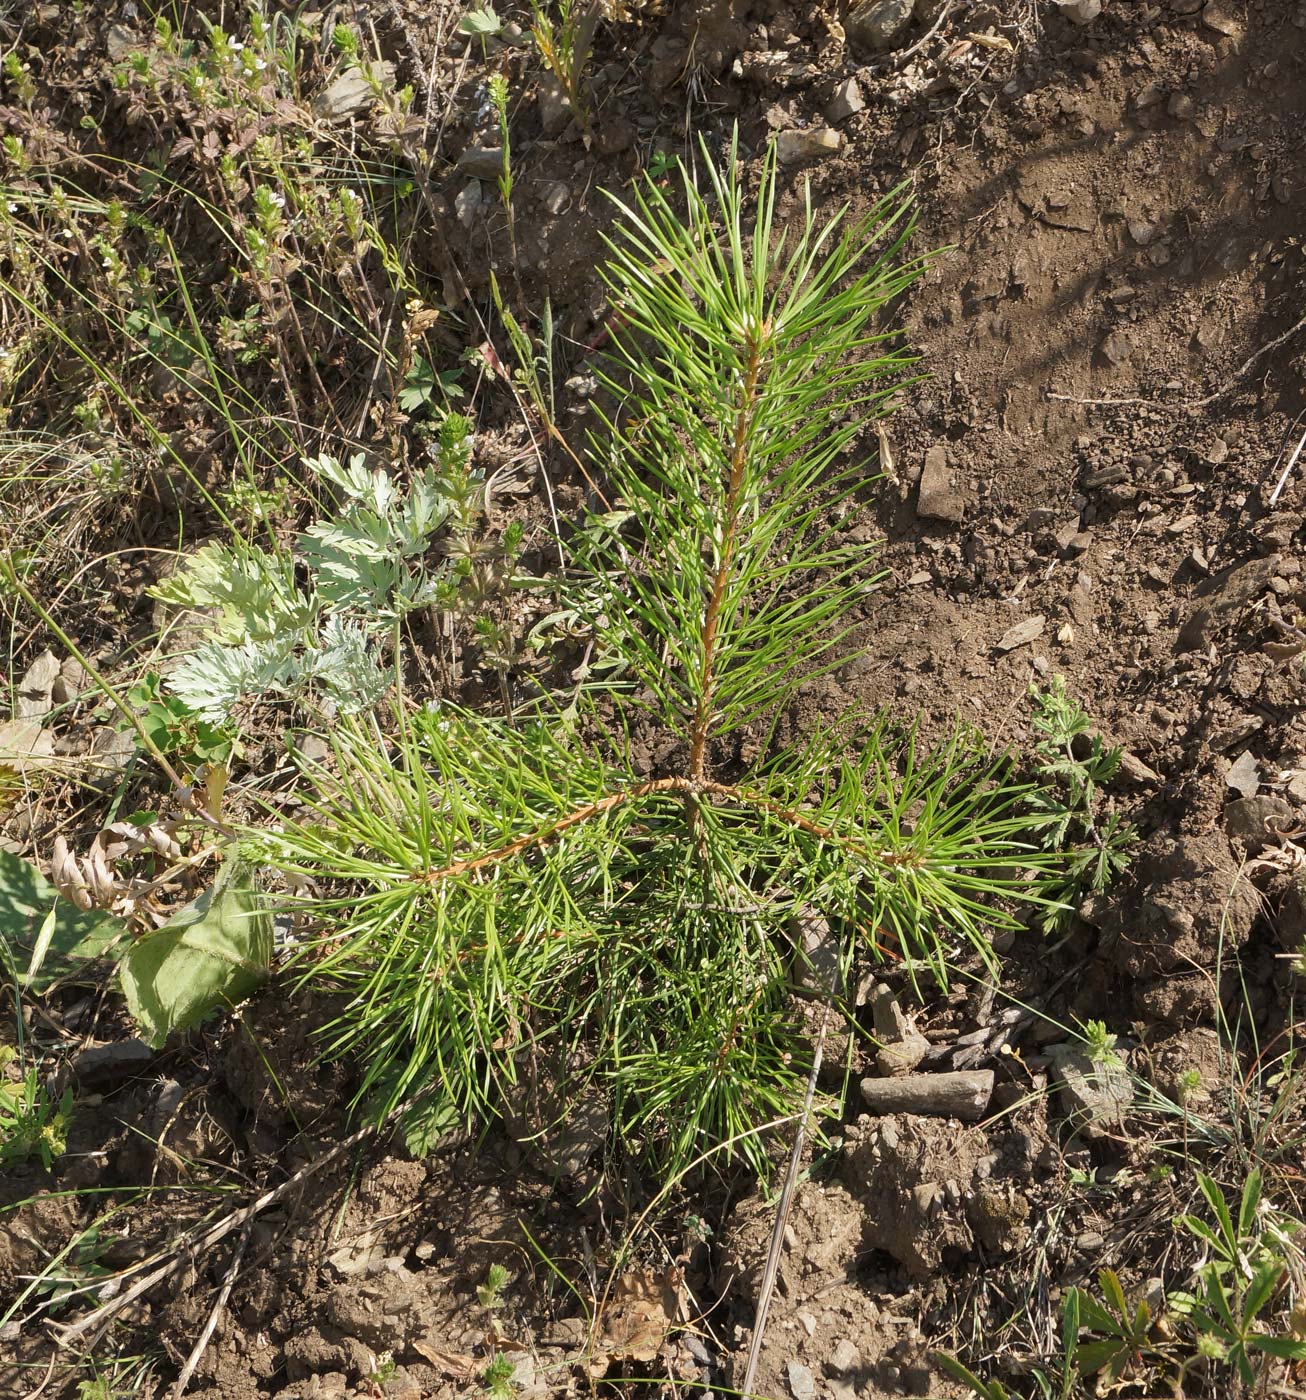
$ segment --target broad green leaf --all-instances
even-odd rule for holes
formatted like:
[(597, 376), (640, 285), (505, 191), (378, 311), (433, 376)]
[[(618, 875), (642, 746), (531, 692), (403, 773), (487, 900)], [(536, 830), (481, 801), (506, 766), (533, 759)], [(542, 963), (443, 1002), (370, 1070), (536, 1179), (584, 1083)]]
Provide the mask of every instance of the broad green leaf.
[(269, 637), (286, 628), (304, 625), (310, 614), (309, 603), (294, 586), (289, 564), (261, 551), (213, 543), (182, 560), (175, 574), (149, 590), (152, 596), (179, 607), (198, 609), (217, 608), (220, 614), (213, 633), (217, 639), (233, 643)]
[[(35, 866), (10, 852), (0, 850), (0, 940), (16, 971), (25, 968), (24, 987), (39, 994), (55, 982), (79, 970), (88, 961), (108, 954), (116, 942), (127, 933), (125, 926), (118, 918), (100, 911), (83, 911), (63, 898)], [(49, 934), (43, 952), (39, 946), (49, 922)]]
[(250, 880), (250, 866), (232, 857), (222, 866), (212, 888), (172, 918), (168, 924), (135, 942), (122, 958), (119, 970), (129, 1009), (152, 1045), (161, 1047), (170, 1031), (195, 1025), (217, 1010), (234, 1005), (252, 993), (268, 976), (273, 944), (272, 919), (263, 899)]
[(502, 27), (502, 21), (491, 5), (487, 5), (480, 10), (473, 9), (463, 16), (458, 25), (459, 32), (470, 35), (490, 37), (498, 34)]

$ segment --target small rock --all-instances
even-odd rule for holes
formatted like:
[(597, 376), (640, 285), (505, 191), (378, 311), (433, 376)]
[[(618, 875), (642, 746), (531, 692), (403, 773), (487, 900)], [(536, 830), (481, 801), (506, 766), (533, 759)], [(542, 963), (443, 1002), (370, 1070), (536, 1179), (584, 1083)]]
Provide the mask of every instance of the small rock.
[(21, 775), (30, 767), (36, 769), (46, 766), (43, 761), (51, 757), (55, 751), (54, 735), (35, 720), (13, 720), (0, 723), (0, 767), (9, 768)]
[(1306, 770), (1295, 772), (1288, 780), (1285, 790), (1289, 798), (1294, 802), (1300, 805), (1306, 805)]
[(963, 520), (965, 507), (963, 498), (954, 488), (948, 467), (946, 450), (941, 445), (927, 449), (918, 487), (917, 516), (957, 524)]
[(842, 144), (842, 136), (836, 129), (826, 127), (801, 130), (781, 131), (777, 137), (777, 153), (782, 164), (794, 164), (829, 156), (837, 152)]
[(1150, 224), (1143, 218), (1131, 218), (1128, 228), (1130, 236), (1141, 249), (1156, 241), (1156, 224)]
[(915, 0), (864, 0), (855, 5), (843, 21), (846, 37), (854, 47), (882, 51), (895, 47), (903, 38), (912, 17)]
[(132, 30), (121, 24), (115, 23), (109, 26), (106, 33), (106, 48), (109, 59), (113, 62), (120, 62), (130, 53), (138, 51), (145, 46), (140, 36)]
[(1117, 366), (1128, 360), (1133, 351), (1133, 345), (1129, 338), (1122, 332), (1118, 330), (1114, 330), (1106, 335), (1099, 347), (1100, 353), (1105, 360), (1113, 366)]
[(503, 150), (501, 146), (472, 145), (466, 148), (458, 158), (457, 168), (460, 173), (480, 179), (496, 180), (502, 172)]
[(867, 1079), (860, 1081), (861, 1096), (872, 1113), (879, 1115), (905, 1114), (917, 1116), (949, 1117), (976, 1123), (986, 1114), (993, 1090), (994, 1076), (992, 1069), (939, 1073), (917, 1073), (891, 1078)]
[(1226, 777), (1226, 785), (1244, 799), (1255, 797), (1260, 787), (1259, 769), (1255, 759), (1250, 751), (1246, 751), (1231, 765)]
[(866, 104), (859, 85), (854, 77), (849, 77), (838, 85), (832, 98), (823, 110), (826, 120), (836, 125), (865, 108)]
[[(335, 122), (342, 122), (373, 105), (376, 100), (376, 92), (369, 78), (358, 68), (354, 67), (339, 75), (313, 102), (314, 112), (321, 118)], [(387, 61), (374, 66), (373, 78), (384, 84), (392, 83), (394, 76), (394, 65)]]
[(1225, 829), (1230, 838), (1242, 842), (1249, 853), (1254, 855), (1268, 845), (1278, 844), (1276, 833), (1293, 830), (1294, 816), (1291, 806), (1281, 798), (1267, 795), (1242, 797), (1226, 805), (1224, 812)]
[(1046, 622), (1045, 616), (1040, 614), (1023, 620), (1014, 624), (1006, 630), (996, 644), (996, 651), (1007, 653), (1031, 642), (1042, 635)]
[(52, 684), (52, 698), (56, 704), (65, 704), (76, 700), (92, 688), (94, 683), (89, 673), (79, 660), (70, 656), (61, 665), (59, 675)]
[(599, 130), (597, 143), (600, 153), (606, 156), (619, 154), (629, 149), (635, 142), (636, 130), (632, 122), (624, 118), (617, 118), (605, 123)]
[(1259, 598), (1269, 585), (1269, 581), (1280, 571), (1282, 559), (1276, 554), (1236, 566), (1200, 587), (1201, 600), (1180, 630), (1176, 642), (1176, 651), (1181, 653), (1206, 646), (1225, 622), (1229, 621), (1244, 607)]
[(787, 1363), (786, 1371), (789, 1388), (794, 1400), (815, 1400), (816, 1392), (815, 1380), (809, 1368), (796, 1360), (792, 1360)]
[(1170, 99), (1167, 108), (1169, 115), (1181, 120), (1188, 120), (1194, 115), (1195, 105), (1192, 98), (1182, 93), (1174, 93)]
[(1088, 25), (1100, 15), (1102, 7), (1101, 0), (1054, 0), (1060, 14), (1073, 23), (1080, 26)]
[(102, 1088), (137, 1074), (155, 1059), (155, 1051), (143, 1040), (132, 1038), (91, 1046), (77, 1053), (72, 1060), (72, 1069), (82, 1086), (88, 1088)]
[(557, 137), (566, 127), (572, 115), (570, 102), (557, 79), (550, 75), (541, 81), (537, 93), (537, 110), (544, 135), (549, 138)]
[(556, 217), (560, 215), (566, 207), (571, 195), (569, 186), (561, 181), (554, 181), (546, 189), (543, 196), (544, 206), (550, 215)]
[(1093, 490), (1116, 484), (1127, 480), (1128, 474), (1126, 469), (1119, 465), (1110, 465), (1085, 473), (1082, 479), (1082, 484), (1085, 490)]
[(1204, 460), (1211, 465), (1219, 465), (1228, 459), (1229, 451), (1229, 445), (1225, 439), (1217, 437), (1211, 441), (1203, 454)]
[(860, 1363), (860, 1354), (855, 1344), (846, 1338), (840, 1340), (825, 1363), (826, 1371), (845, 1374), (853, 1371)]
[(1135, 107), (1141, 109), (1154, 105), (1162, 101), (1166, 92), (1160, 83), (1154, 81), (1148, 83), (1138, 91), (1134, 99)]
[(480, 180), (474, 179), (468, 181), (455, 197), (454, 203), (455, 213), (459, 223), (469, 230), (473, 226), (482, 201), (482, 188)]
[(1099, 1136), (1105, 1128), (1121, 1124), (1132, 1103), (1133, 1087), (1127, 1068), (1114, 1054), (1096, 1062), (1081, 1046), (1065, 1043), (1047, 1047), (1058, 1081), (1057, 1085), (1063, 1109), (1074, 1130), (1083, 1131), (1087, 1137)]
[(930, 1043), (903, 1013), (890, 988), (883, 984), (877, 984), (872, 990), (870, 999), (875, 1036), (881, 1043), (875, 1055), (876, 1066), (881, 1075), (889, 1076), (906, 1074), (917, 1068), (930, 1049)]
[(1136, 756), (1128, 751), (1122, 751), (1117, 775), (1126, 782), (1142, 785), (1158, 783), (1161, 776)]
[(1170, 8), (1173, 13), (1181, 16), (1194, 14), (1202, 9), (1204, 0), (1170, 0)]
[(13, 713), (15, 720), (42, 720), (53, 707), (52, 690), (54, 683), (60, 672), (60, 664), (53, 652), (47, 649), (31, 664), (19, 683)]
[(1242, 36), (1243, 30), (1241, 22), (1230, 14), (1226, 5), (1219, 0), (1212, 0), (1203, 11), (1202, 19), (1205, 27), (1226, 37), (1236, 39)]

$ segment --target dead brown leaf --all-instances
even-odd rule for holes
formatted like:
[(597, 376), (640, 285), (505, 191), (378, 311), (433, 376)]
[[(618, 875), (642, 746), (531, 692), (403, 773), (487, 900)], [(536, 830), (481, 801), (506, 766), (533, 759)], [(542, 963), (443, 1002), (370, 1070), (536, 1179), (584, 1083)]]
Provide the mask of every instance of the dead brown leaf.
[(599, 1314), (589, 1366), (591, 1376), (603, 1376), (612, 1365), (627, 1362), (649, 1363), (655, 1360), (681, 1313), (684, 1299), (684, 1273), (681, 1267), (673, 1265), (661, 1273), (645, 1269), (631, 1271), (621, 1276), (613, 1286), (610, 1299)]

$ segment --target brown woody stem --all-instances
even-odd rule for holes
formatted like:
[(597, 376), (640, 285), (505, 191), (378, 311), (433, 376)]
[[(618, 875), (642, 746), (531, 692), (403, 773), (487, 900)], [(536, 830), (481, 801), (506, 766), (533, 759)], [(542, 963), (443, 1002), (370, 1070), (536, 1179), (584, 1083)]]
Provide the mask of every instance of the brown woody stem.
[(821, 840), (833, 843), (889, 866), (912, 864), (915, 857), (890, 851), (877, 851), (816, 823), (796, 812), (755, 793), (751, 793), (728, 784), (685, 776), (673, 776), (645, 782), (574, 809), (548, 825), (480, 855), (461, 859), (413, 877), (428, 884), (496, 865), (525, 851), (543, 846), (567, 830), (604, 814), (623, 804), (656, 794), (681, 793), (691, 800), (700, 796), (720, 797), (758, 809)]
[(705, 773), (707, 741), (712, 721), (715, 684), (715, 652), (721, 612), (733, 562), (733, 553), (739, 526), (742, 493), (749, 439), (755, 411), (758, 381), (762, 363), (762, 350), (769, 328), (765, 325), (749, 330), (740, 403), (735, 417), (726, 490), (724, 532), (721, 553), (704, 617), (702, 657), (698, 700), (691, 732), (690, 777), (700, 781)]

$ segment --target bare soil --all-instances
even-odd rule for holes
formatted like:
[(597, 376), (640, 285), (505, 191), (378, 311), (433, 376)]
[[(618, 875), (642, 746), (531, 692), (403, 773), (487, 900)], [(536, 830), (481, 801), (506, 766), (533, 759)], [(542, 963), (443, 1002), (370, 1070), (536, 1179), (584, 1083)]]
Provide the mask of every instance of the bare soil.
[[(1114, 795), (1144, 836), (1128, 879), (1055, 946), (1031, 933), (1012, 949), (1008, 991), (1064, 1024), (1100, 1015), (1122, 1036), (1131, 1067), (1166, 1093), (1195, 1065), (1208, 1101), (1225, 1093), (1215, 1017), (1245, 989), (1267, 1045), (1297, 1023), (1304, 990), (1278, 955), (1306, 938), (1301, 874), (1264, 857), (1266, 814), (1288, 832), (1306, 825), (1303, 670), (1282, 654), (1306, 612), (1302, 556), (1306, 463), (1270, 498), (1305, 411), (1306, 329), (1292, 335), (1306, 304), (1306, 7), (1297, 0), (1112, 0), (1083, 28), (1048, 3), (958, 4), (922, 50), (863, 55), (840, 43), (832, 9), (690, 1), (604, 31), (594, 61), (599, 102), (592, 144), (572, 127), (546, 136), (534, 101), (515, 113), (520, 278), (529, 304), (548, 294), (582, 380), (604, 308), (596, 273), (606, 204), (657, 148), (684, 150), (687, 129), (718, 148), (734, 121), (751, 153), (771, 134), (820, 125), (840, 83), (854, 76), (865, 106), (837, 122), (839, 150), (786, 170), (791, 215), (807, 179), (818, 210), (862, 209), (906, 179), (918, 195), (917, 249), (942, 249), (900, 311), (923, 371), (886, 425), (894, 468), (875, 505), (885, 575), (860, 606), (860, 655), (804, 692), (789, 723), (880, 705), (938, 735), (961, 713), (998, 743), (1028, 742), (1028, 687), (1057, 672), (1128, 756)], [(182, 1362), (209, 1316), (239, 1248), (244, 1260), (190, 1388), (202, 1400), (469, 1393), (496, 1350), (517, 1359), (520, 1396), (586, 1389), (613, 1241), (649, 1201), (649, 1184), (602, 1179), (585, 1144), (517, 1141), (508, 1128), (417, 1162), (396, 1142), (362, 1144), (133, 1304), (99, 1350), (164, 1352), (161, 1381)], [(1150, 1139), (1128, 1123), (1091, 1140), (1070, 1134), (1044, 1051), (1056, 1034), (1035, 1019), (960, 1061), (957, 1038), (997, 1022), (992, 996), (964, 986), (924, 1007), (919, 1023), (946, 1065), (995, 1070), (994, 1117), (978, 1125), (859, 1115), (856, 1087), (796, 1197), (757, 1385), (761, 1394), (799, 1399), (959, 1394), (928, 1358), (1017, 1318), (1046, 1318), (1057, 1290), (1109, 1264), (1138, 1285), (1158, 1270), (1176, 1203), (1149, 1181)], [(327, 1152), (345, 1131), (349, 1074), (317, 1065), (311, 1033), (325, 1012), (288, 1003), (275, 986), (233, 1022), (82, 1085), (71, 1153), (51, 1175), (26, 1167), (0, 1182), (0, 1200), (38, 1199), (0, 1222), (0, 1284), (8, 1295), (102, 1205), (59, 1190), (177, 1183), (176, 1205), (117, 1223), (100, 1267), (122, 1266), (214, 1206), (199, 1188), (224, 1186), (238, 1205)], [(703, 1391), (740, 1385), (775, 1202), (746, 1183), (686, 1183), (640, 1261), (655, 1277), (684, 1270), (681, 1326), (645, 1360), (608, 1338), (608, 1379), (651, 1374)], [(477, 46), (449, 46), (449, 26), (424, 5), (398, 0), (362, 8), (434, 112), (448, 172), (421, 253), (455, 305), (484, 305), (489, 271), (508, 266), (506, 228), (491, 198), (461, 224), (455, 161), (484, 119)], [(0, 1393), (36, 1388), (53, 1353), (44, 1333), (0, 1337)], [(1250, 752), (1270, 807), (1231, 812), (1230, 765)], [(476, 1296), (494, 1262), (509, 1271), (501, 1307)], [(1016, 1323), (1009, 1345), (1028, 1357), (1051, 1341)], [(574, 511), (583, 490), (557, 463), (559, 508)], [(572, 379), (565, 425), (579, 433), (588, 410)], [(1038, 617), (1033, 640), (999, 650), (1011, 625)], [(854, 1037), (848, 1066), (855, 1084), (873, 1049)], [(1070, 1171), (1094, 1172), (1110, 1189), (1072, 1189)], [(96, 1009), (95, 1040), (126, 1036)], [(135, 7), (105, 6), (104, 33)]]

